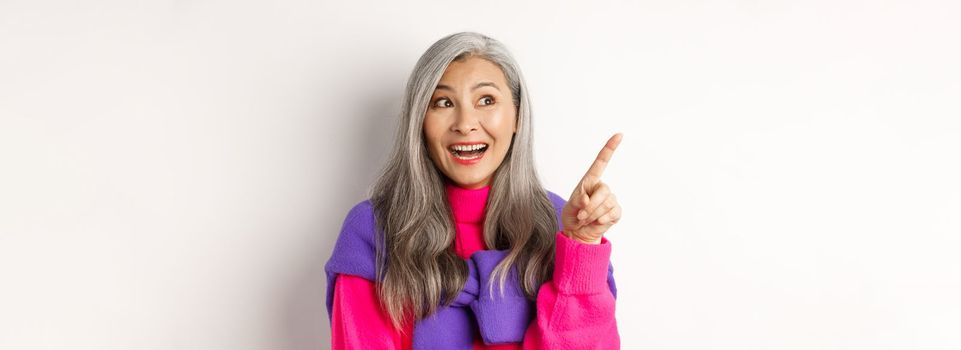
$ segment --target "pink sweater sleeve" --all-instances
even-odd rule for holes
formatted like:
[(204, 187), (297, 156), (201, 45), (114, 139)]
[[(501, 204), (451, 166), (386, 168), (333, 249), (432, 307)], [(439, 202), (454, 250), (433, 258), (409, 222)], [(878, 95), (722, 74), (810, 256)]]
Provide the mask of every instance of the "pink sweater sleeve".
[(581, 243), (569, 238), (560, 231), (556, 234), (555, 266), (553, 280), (545, 283), (540, 287), (536, 302), (536, 317), (525, 332), (523, 349), (619, 349), (620, 343), (615, 317), (615, 299), (607, 283), (608, 268), (611, 251), (611, 243), (605, 238), (597, 245)]
[(397, 330), (393, 327), (387, 314), (381, 307), (376, 295), (375, 283), (361, 277), (344, 274), (338, 274), (335, 279), (331, 326), (332, 350), (359, 349), (410, 349), (412, 333), (411, 322), (407, 322), (403, 332)]

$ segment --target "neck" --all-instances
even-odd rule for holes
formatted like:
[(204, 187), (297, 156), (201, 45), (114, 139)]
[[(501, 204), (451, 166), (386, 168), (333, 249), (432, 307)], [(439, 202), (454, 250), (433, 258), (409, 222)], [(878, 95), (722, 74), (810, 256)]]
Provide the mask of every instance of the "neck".
[(482, 223), (484, 218), (487, 200), (491, 186), (487, 185), (473, 189), (462, 187), (448, 180), (445, 184), (447, 194), (453, 213), (455, 221), (465, 223)]

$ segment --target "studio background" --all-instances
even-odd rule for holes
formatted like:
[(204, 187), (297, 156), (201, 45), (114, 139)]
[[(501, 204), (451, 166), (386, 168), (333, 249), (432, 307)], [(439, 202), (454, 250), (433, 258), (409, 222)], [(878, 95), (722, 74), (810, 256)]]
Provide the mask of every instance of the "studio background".
[(961, 64), (959, 4), (951, 1), (629, 1), (618, 2), (288, 1), (0, 1), (0, 349), (303, 349), (329, 348), (323, 267), (348, 210), (364, 198), (391, 147), (405, 82), (419, 55), (439, 37), (462, 30), (480, 31), (506, 43), (520, 63), (533, 99), (536, 162), (546, 188), (566, 198), (610, 135), (623, 131), (624, 138), (604, 176), (624, 208), (623, 220), (609, 231), (618, 290), (617, 315), (623, 349), (961, 349), (961, 234)]

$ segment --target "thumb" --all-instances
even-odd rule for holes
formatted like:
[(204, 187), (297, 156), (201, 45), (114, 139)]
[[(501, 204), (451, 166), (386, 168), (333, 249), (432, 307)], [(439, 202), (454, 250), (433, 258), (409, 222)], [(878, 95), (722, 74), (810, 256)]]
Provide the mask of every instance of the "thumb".
[(574, 214), (576, 219), (577, 219), (579, 224), (583, 222), (589, 215), (589, 214), (586, 210), (590, 202), (589, 196), (582, 192), (578, 197), (578, 202), (577, 206), (578, 210), (576, 210)]
[(586, 208), (589, 203), (589, 197), (584, 187), (583, 180), (575, 188), (569, 200), (569, 204), (574, 208), (581, 209)]

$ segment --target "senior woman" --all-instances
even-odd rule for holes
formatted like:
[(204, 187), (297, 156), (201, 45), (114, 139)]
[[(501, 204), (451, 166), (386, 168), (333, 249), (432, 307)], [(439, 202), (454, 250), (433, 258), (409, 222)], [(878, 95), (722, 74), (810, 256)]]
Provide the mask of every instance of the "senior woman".
[(327, 301), (333, 349), (618, 349), (619, 337), (614, 313), (616, 292), (610, 260), (611, 243), (602, 235), (621, 218), (621, 209), (612, 191), (599, 179), (623, 135), (611, 137), (567, 200), (543, 188), (534, 167), (530, 100), (520, 69), (503, 44), (479, 33), (463, 32), (442, 37), (420, 57), (408, 81), (396, 141), (384, 170), (371, 189), (370, 197), (354, 206), (347, 214), (332, 255), (325, 267), (328, 282)]

